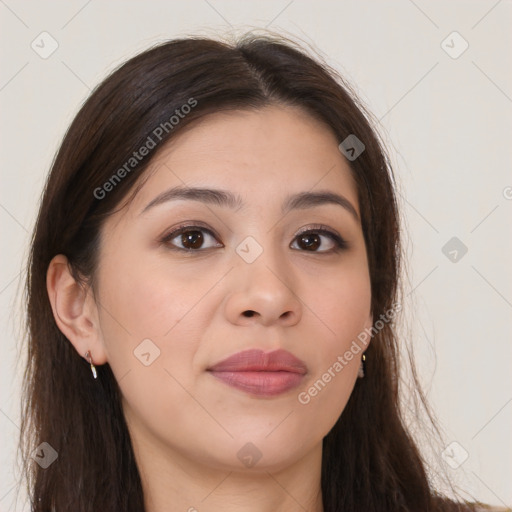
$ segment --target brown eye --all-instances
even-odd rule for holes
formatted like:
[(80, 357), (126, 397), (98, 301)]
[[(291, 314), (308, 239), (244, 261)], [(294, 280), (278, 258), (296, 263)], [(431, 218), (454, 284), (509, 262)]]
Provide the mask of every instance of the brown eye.
[(320, 236), (317, 234), (303, 234), (298, 237), (299, 242), (300, 241), (299, 245), (303, 248), (307, 250), (316, 250), (321, 244)]
[(202, 232), (198, 230), (192, 231), (187, 231), (181, 234), (181, 242), (183, 246), (187, 249), (199, 249), (203, 245), (204, 239)]
[(223, 245), (219, 243), (204, 247), (204, 244), (210, 240), (216, 241), (214, 234), (208, 229), (198, 226), (183, 226), (165, 236), (162, 240), (162, 243), (169, 245), (171, 249), (173, 249), (190, 252), (204, 250), (214, 247), (223, 247)]
[(348, 246), (347, 242), (336, 233), (324, 228), (317, 228), (315, 229), (310, 229), (297, 235), (295, 239), (299, 249), (309, 252), (326, 253), (330, 253), (347, 248)]

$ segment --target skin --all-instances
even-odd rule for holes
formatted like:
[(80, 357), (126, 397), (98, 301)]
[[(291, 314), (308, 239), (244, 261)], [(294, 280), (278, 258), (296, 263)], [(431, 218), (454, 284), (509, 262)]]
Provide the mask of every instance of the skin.
[[(167, 512), (171, 503), (174, 510), (242, 511), (296, 511), (299, 505), (310, 511), (322, 511), (320, 487), (322, 440), (341, 414), (356, 383), (362, 350), (306, 405), (297, 398), (327, 371), (365, 328), (371, 327), (371, 292), (365, 244), (360, 222), (339, 205), (325, 204), (281, 214), (281, 204), (290, 193), (325, 190), (343, 195), (360, 215), (356, 187), (335, 136), (326, 127), (297, 108), (272, 106), (265, 109), (213, 114), (179, 135), (153, 158), (150, 177), (129, 205), (108, 218), (104, 225), (94, 292), (79, 287), (68, 271), (65, 255), (55, 256), (47, 272), (48, 291), (57, 324), (82, 357), (90, 349), (94, 365), (109, 364), (121, 388), (123, 407), (132, 439), (149, 512)], [(286, 349), (305, 362), (309, 370), (299, 387), (276, 397), (257, 397), (229, 386), (211, 376), (206, 369), (218, 361), (247, 348)], [(228, 190), (243, 197), (243, 205), (236, 209), (189, 200), (162, 203), (141, 214), (143, 208), (164, 190), (183, 184)], [(203, 231), (203, 247), (190, 255), (170, 248), (183, 246), (179, 235), (166, 244), (159, 240), (185, 221), (201, 221), (216, 237)], [(335, 244), (328, 236), (320, 235), (320, 245), (310, 250), (298, 234), (299, 229), (321, 223), (345, 238), (348, 248), (330, 253)], [(250, 264), (234, 250), (247, 236), (251, 235), (264, 251)], [(147, 367), (133, 353), (145, 338), (161, 350)], [(262, 454), (256, 464), (247, 468), (237, 456), (237, 452)], [(242, 448), (249, 442), (257, 448)]]

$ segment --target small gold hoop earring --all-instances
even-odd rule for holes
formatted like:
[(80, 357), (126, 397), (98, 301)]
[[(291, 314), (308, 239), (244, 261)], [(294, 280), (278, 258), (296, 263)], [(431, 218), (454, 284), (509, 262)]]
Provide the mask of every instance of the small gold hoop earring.
[(366, 357), (364, 353), (362, 356), (362, 358), (358, 372), (358, 378), (364, 378), (365, 374), (365, 365)]
[(91, 368), (91, 369), (94, 379), (97, 379), (97, 373), (95, 365), (93, 364), (91, 355), (90, 351), (87, 351), (85, 355), (85, 357), (89, 363)]

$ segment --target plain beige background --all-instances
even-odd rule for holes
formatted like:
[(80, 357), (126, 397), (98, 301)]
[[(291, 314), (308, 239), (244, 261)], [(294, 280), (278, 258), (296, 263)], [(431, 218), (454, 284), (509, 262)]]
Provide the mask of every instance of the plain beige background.
[(374, 115), (390, 149), (400, 188), (400, 201), (408, 232), (404, 240), (409, 270), (403, 343), (414, 347), (423, 384), (447, 437), (443, 447), (425, 450), (433, 468), (442, 467), (466, 494), (496, 505), (512, 505), (512, 454), (511, 317), (512, 299), (510, 219), (512, 206), (511, 145), (512, 119), (511, 2), (506, 0), (456, 1), (397, 0), (389, 1), (316, 1), (294, 0), (236, 2), (225, 0), (157, 1), (37, 1), (0, 0), (1, 44), (0, 88), (1, 128), (1, 172), (0, 213), (2, 264), (0, 268), (1, 333), (0, 382), (0, 511), (29, 510), (20, 500), (15, 507), (15, 455), (19, 421), (21, 368), (17, 368), (19, 308), (15, 303), (38, 200), (50, 163), (70, 121), (92, 88), (112, 69), (133, 54), (160, 40), (192, 34), (219, 36), (265, 27), (301, 40), (310, 45), (353, 84)]

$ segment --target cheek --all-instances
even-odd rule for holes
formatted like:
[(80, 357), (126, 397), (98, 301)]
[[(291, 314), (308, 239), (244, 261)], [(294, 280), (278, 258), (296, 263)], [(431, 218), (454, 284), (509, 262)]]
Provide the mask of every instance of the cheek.
[(193, 375), (190, 370), (200, 337), (198, 332), (205, 327), (196, 324), (193, 309), (208, 289), (207, 283), (197, 283), (192, 287), (189, 280), (184, 282), (175, 276), (164, 275), (163, 270), (147, 266), (143, 269), (136, 268), (124, 273), (122, 267), (117, 267), (104, 282), (104, 289), (109, 291), (100, 298), (104, 307), (101, 313), (101, 329), (108, 356), (108, 362), (118, 382), (128, 414), (133, 418), (152, 418), (151, 423), (166, 425), (171, 437), (178, 434), (182, 428), (180, 416), (170, 427), (169, 418), (177, 418), (180, 408), (175, 405), (190, 401), (186, 391), (193, 386)]
[(321, 321), (320, 325), (325, 335), (316, 337), (316, 360), (315, 369), (298, 399), (299, 403), (310, 410), (319, 420), (319, 424), (332, 426), (343, 410), (356, 382), (361, 356), (366, 347), (364, 342), (370, 339), (364, 334), (364, 330), (371, 327), (370, 309), (371, 305), (371, 290), (369, 277), (366, 271), (358, 273), (347, 274), (336, 280), (335, 286), (331, 283), (309, 299), (319, 307), (314, 312)]
[[(176, 383), (180, 383), (188, 389), (193, 385), (194, 358), (211, 320), (213, 308), (211, 304), (212, 289), (222, 277), (224, 269), (196, 272), (192, 280), (191, 272), (181, 272), (171, 268), (165, 261), (156, 261), (149, 258), (135, 257), (133, 253), (116, 266), (114, 258), (107, 259), (99, 277), (102, 285), (100, 296), (101, 329), (109, 363), (123, 390), (133, 403), (148, 401), (144, 394), (152, 396), (168, 393), (171, 403), (176, 403), (183, 399), (182, 390)], [(134, 380), (138, 383), (136, 389), (122, 388)]]
[(105, 311), (102, 324), (117, 330), (125, 339), (128, 335), (133, 342), (150, 337), (161, 338), (177, 327), (181, 320), (187, 316), (207, 293), (215, 281), (213, 276), (199, 280), (196, 274), (193, 282), (188, 276), (162, 264), (155, 264), (151, 261), (135, 261), (124, 260), (117, 265), (107, 263), (100, 276), (102, 284), (100, 298)]
[[(183, 333), (187, 315), (205, 292), (207, 283), (191, 286), (189, 281), (185, 282), (174, 273), (170, 274), (163, 267), (158, 268), (141, 259), (138, 264), (131, 258), (127, 258), (115, 265), (110, 261), (106, 261), (100, 275), (101, 290), (99, 296), (101, 330), (110, 365), (117, 378), (121, 378), (128, 372), (150, 387), (152, 380), (157, 379), (155, 368), (160, 368), (162, 374), (167, 359), (178, 360), (183, 363), (192, 357), (194, 347), (190, 344), (185, 343), (186, 337)], [(173, 346), (169, 346), (169, 337), (177, 341)]]
[(368, 272), (364, 268), (359, 272), (346, 272), (316, 291), (314, 295), (310, 298), (311, 304), (315, 304), (315, 312), (323, 322), (329, 336), (325, 338), (333, 349), (340, 351), (355, 337), (369, 325), (371, 304), (371, 287)]

